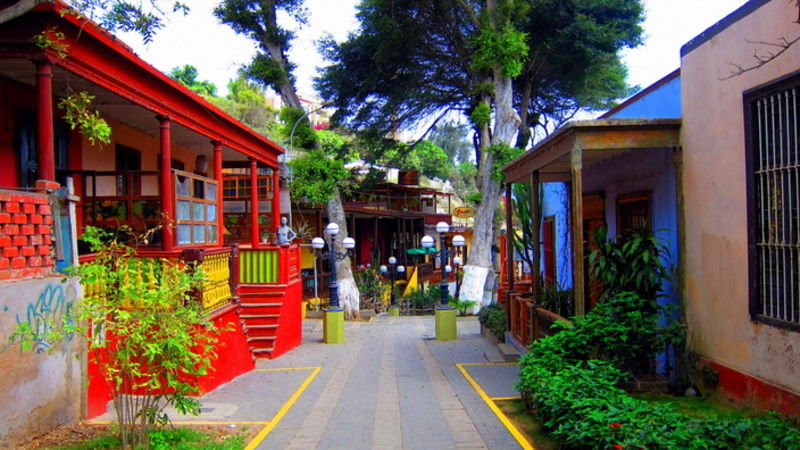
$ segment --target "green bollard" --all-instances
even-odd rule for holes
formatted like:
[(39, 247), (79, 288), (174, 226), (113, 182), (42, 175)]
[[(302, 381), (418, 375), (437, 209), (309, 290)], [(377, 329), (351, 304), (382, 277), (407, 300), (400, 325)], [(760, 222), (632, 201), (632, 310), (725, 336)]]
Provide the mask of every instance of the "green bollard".
[(344, 332), (344, 313), (343, 309), (338, 308), (334, 309), (326, 309), (323, 313), (323, 342), (327, 344), (343, 344), (345, 339)]
[(455, 308), (451, 307), (437, 307), (435, 310), (435, 321), (436, 339), (440, 341), (452, 341), (457, 340), (457, 312)]
[(398, 306), (390, 306), (388, 309), (389, 316), (395, 317), (399, 317), (400, 315), (400, 307)]

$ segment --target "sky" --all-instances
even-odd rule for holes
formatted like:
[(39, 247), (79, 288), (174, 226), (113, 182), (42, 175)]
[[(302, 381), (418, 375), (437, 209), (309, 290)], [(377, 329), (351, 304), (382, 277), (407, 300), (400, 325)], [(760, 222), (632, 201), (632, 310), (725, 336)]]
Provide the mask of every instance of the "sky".
[[(137, 35), (125, 34), (120, 37), (148, 63), (165, 72), (176, 66), (190, 64), (197, 67), (200, 79), (209, 80), (217, 85), (219, 93), (224, 94), (229, 80), (234, 77), (238, 68), (249, 61), (255, 52), (254, 44), (244, 37), (233, 32), (229, 27), (219, 24), (211, 12), (218, 0), (192, 0), (189, 4), (192, 11), (186, 16), (170, 15), (166, 24), (151, 43), (145, 45)], [(623, 59), (629, 70), (629, 83), (644, 88), (679, 67), (679, 52), (682, 45), (745, 3), (745, 0), (645, 0), (646, 19), (643, 25), (645, 33), (643, 45), (623, 52)], [(328, 32), (338, 41), (346, 39), (348, 34), (359, 27), (355, 15), (356, 0), (305, 0), (311, 13), (308, 24), (298, 30), (288, 58), (296, 64), (297, 89), (302, 96), (314, 96), (313, 79), (324, 62), (316, 49), (315, 41)], [(294, 28), (288, 19), (285, 23)]]

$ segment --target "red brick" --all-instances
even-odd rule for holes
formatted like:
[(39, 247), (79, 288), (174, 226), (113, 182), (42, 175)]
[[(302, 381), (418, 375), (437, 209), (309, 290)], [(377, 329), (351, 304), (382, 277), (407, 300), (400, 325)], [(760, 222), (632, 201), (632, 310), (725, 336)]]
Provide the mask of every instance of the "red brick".
[(49, 215), (45, 216), (44, 217), (44, 224), (50, 225), (53, 224), (53, 217)]
[(40, 215), (32, 215), (28, 217), (29, 223), (38, 225), (43, 223), (43, 217)]
[(42, 242), (43, 240), (41, 235), (34, 235), (30, 236), (30, 244), (33, 245), (42, 245)]
[(7, 213), (0, 213), (0, 224), (10, 223), (11, 221), (11, 214)]
[(0, 270), (0, 281), (9, 280), (7, 279), (12, 279), (14, 274), (14, 271), (8, 270)]
[(15, 236), (12, 238), (12, 242), (14, 246), (24, 246), (28, 245), (28, 238), (24, 236)]
[(42, 258), (37, 256), (33, 256), (33, 257), (28, 258), (28, 265), (31, 267), (40, 267), (42, 264)]
[(20, 230), (19, 229), (19, 225), (11, 224), (6, 224), (4, 227), (4, 231), (6, 235), (15, 235), (19, 234)]
[(53, 242), (52, 238), (48, 235), (44, 235), (43, 237), (42, 235), (43, 245), (51, 245)]
[(24, 224), (28, 223), (28, 218), (29, 217), (24, 214), (14, 214), (12, 218), (12, 222), (16, 224)]
[(20, 209), (20, 207), (19, 203), (15, 202), (6, 202), (4, 206), (4, 210), (7, 212), (12, 213), (19, 213)]
[(40, 205), (38, 208), (38, 214), (45, 215), (49, 215), (51, 214), (51, 210), (49, 205)]
[(19, 248), (17, 247), (7, 247), (3, 249), (3, 257), (10, 258), (14, 258), (19, 256)]
[(0, 236), (0, 249), (10, 246), (12, 243), (12, 241), (11, 237), (7, 236)]
[[(26, 225), (21, 225), (20, 228), (20, 234), (27, 235), (35, 234), (35, 226), (33, 225), (28, 224)], [(49, 227), (47, 227), (47, 231), (49, 234)], [(41, 232), (40, 232), (39, 234), (45, 234)]]
[(51, 266), (54, 264), (53, 259), (49, 256), (44, 256), (42, 259), (43, 266)]
[(38, 204), (44, 204), (48, 203), (48, 200), (46, 196), (40, 195), (36, 195), (38, 196), (34, 196), (30, 197), (30, 201), (33, 203)]
[(35, 214), (36, 210), (36, 205), (32, 203), (26, 203), (22, 204), (22, 212), (25, 214)]
[(10, 266), (10, 260), (7, 258), (0, 258), (0, 269), (8, 269)]
[(22, 256), (27, 256), (25, 257), (34, 256), (36, 253), (36, 248), (32, 246), (21, 247), (21, 252)]
[(25, 257), (16, 257), (12, 259), (11, 260), (11, 267), (14, 268), (21, 268), (26, 266), (27, 261)]
[(43, 256), (45, 255), (49, 255), (51, 252), (51, 248), (52, 247), (43, 245), (38, 247), (38, 254)]

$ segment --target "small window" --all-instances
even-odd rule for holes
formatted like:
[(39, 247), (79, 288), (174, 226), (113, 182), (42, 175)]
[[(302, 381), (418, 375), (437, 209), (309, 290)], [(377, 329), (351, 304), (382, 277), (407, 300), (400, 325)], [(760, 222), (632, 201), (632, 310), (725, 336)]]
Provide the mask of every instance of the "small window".
[(631, 232), (644, 229), (651, 230), (651, 196), (649, 192), (643, 192), (641, 193), (629, 194), (618, 196), (617, 203), (617, 234), (620, 235)]
[(747, 134), (748, 206), (750, 312), (753, 319), (775, 326), (800, 331), (800, 159), (798, 114), (800, 110), (800, 75), (745, 94), (745, 129)]

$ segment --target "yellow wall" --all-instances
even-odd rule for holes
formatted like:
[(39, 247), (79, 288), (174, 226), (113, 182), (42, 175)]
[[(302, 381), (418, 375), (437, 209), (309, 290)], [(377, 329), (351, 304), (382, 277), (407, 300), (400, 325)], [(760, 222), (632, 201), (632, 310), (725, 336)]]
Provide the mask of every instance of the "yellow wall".
[(681, 64), (683, 114), (682, 137), (684, 159), (683, 190), (685, 205), (685, 303), (691, 343), (699, 354), (717, 362), (795, 391), (800, 391), (800, 334), (750, 321), (748, 302), (748, 247), (746, 199), (745, 138), (743, 127), (743, 92), (800, 69), (800, 45), (796, 45), (762, 68), (725, 80), (732, 70), (731, 62), (747, 66), (753, 63), (753, 51), (766, 52), (769, 48), (747, 42), (775, 41), (782, 36), (790, 38), (798, 34), (797, 9), (793, 2), (774, 0), (732, 25), (683, 57)]
[[(158, 161), (160, 150), (159, 137), (145, 133), (120, 122), (107, 118), (105, 119), (112, 128), (111, 143), (103, 145), (92, 145), (87, 139), (83, 137), (82, 168), (85, 170), (114, 171), (116, 167), (115, 152), (115, 145), (120, 144), (141, 152), (142, 171), (158, 171)], [(183, 162), (187, 171), (193, 171), (197, 154), (184, 147), (172, 146), (172, 158)], [(115, 179), (111, 177), (99, 177), (97, 181), (98, 195), (116, 195)], [(158, 195), (158, 178), (155, 176), (142, 178), (142, 195)]]

